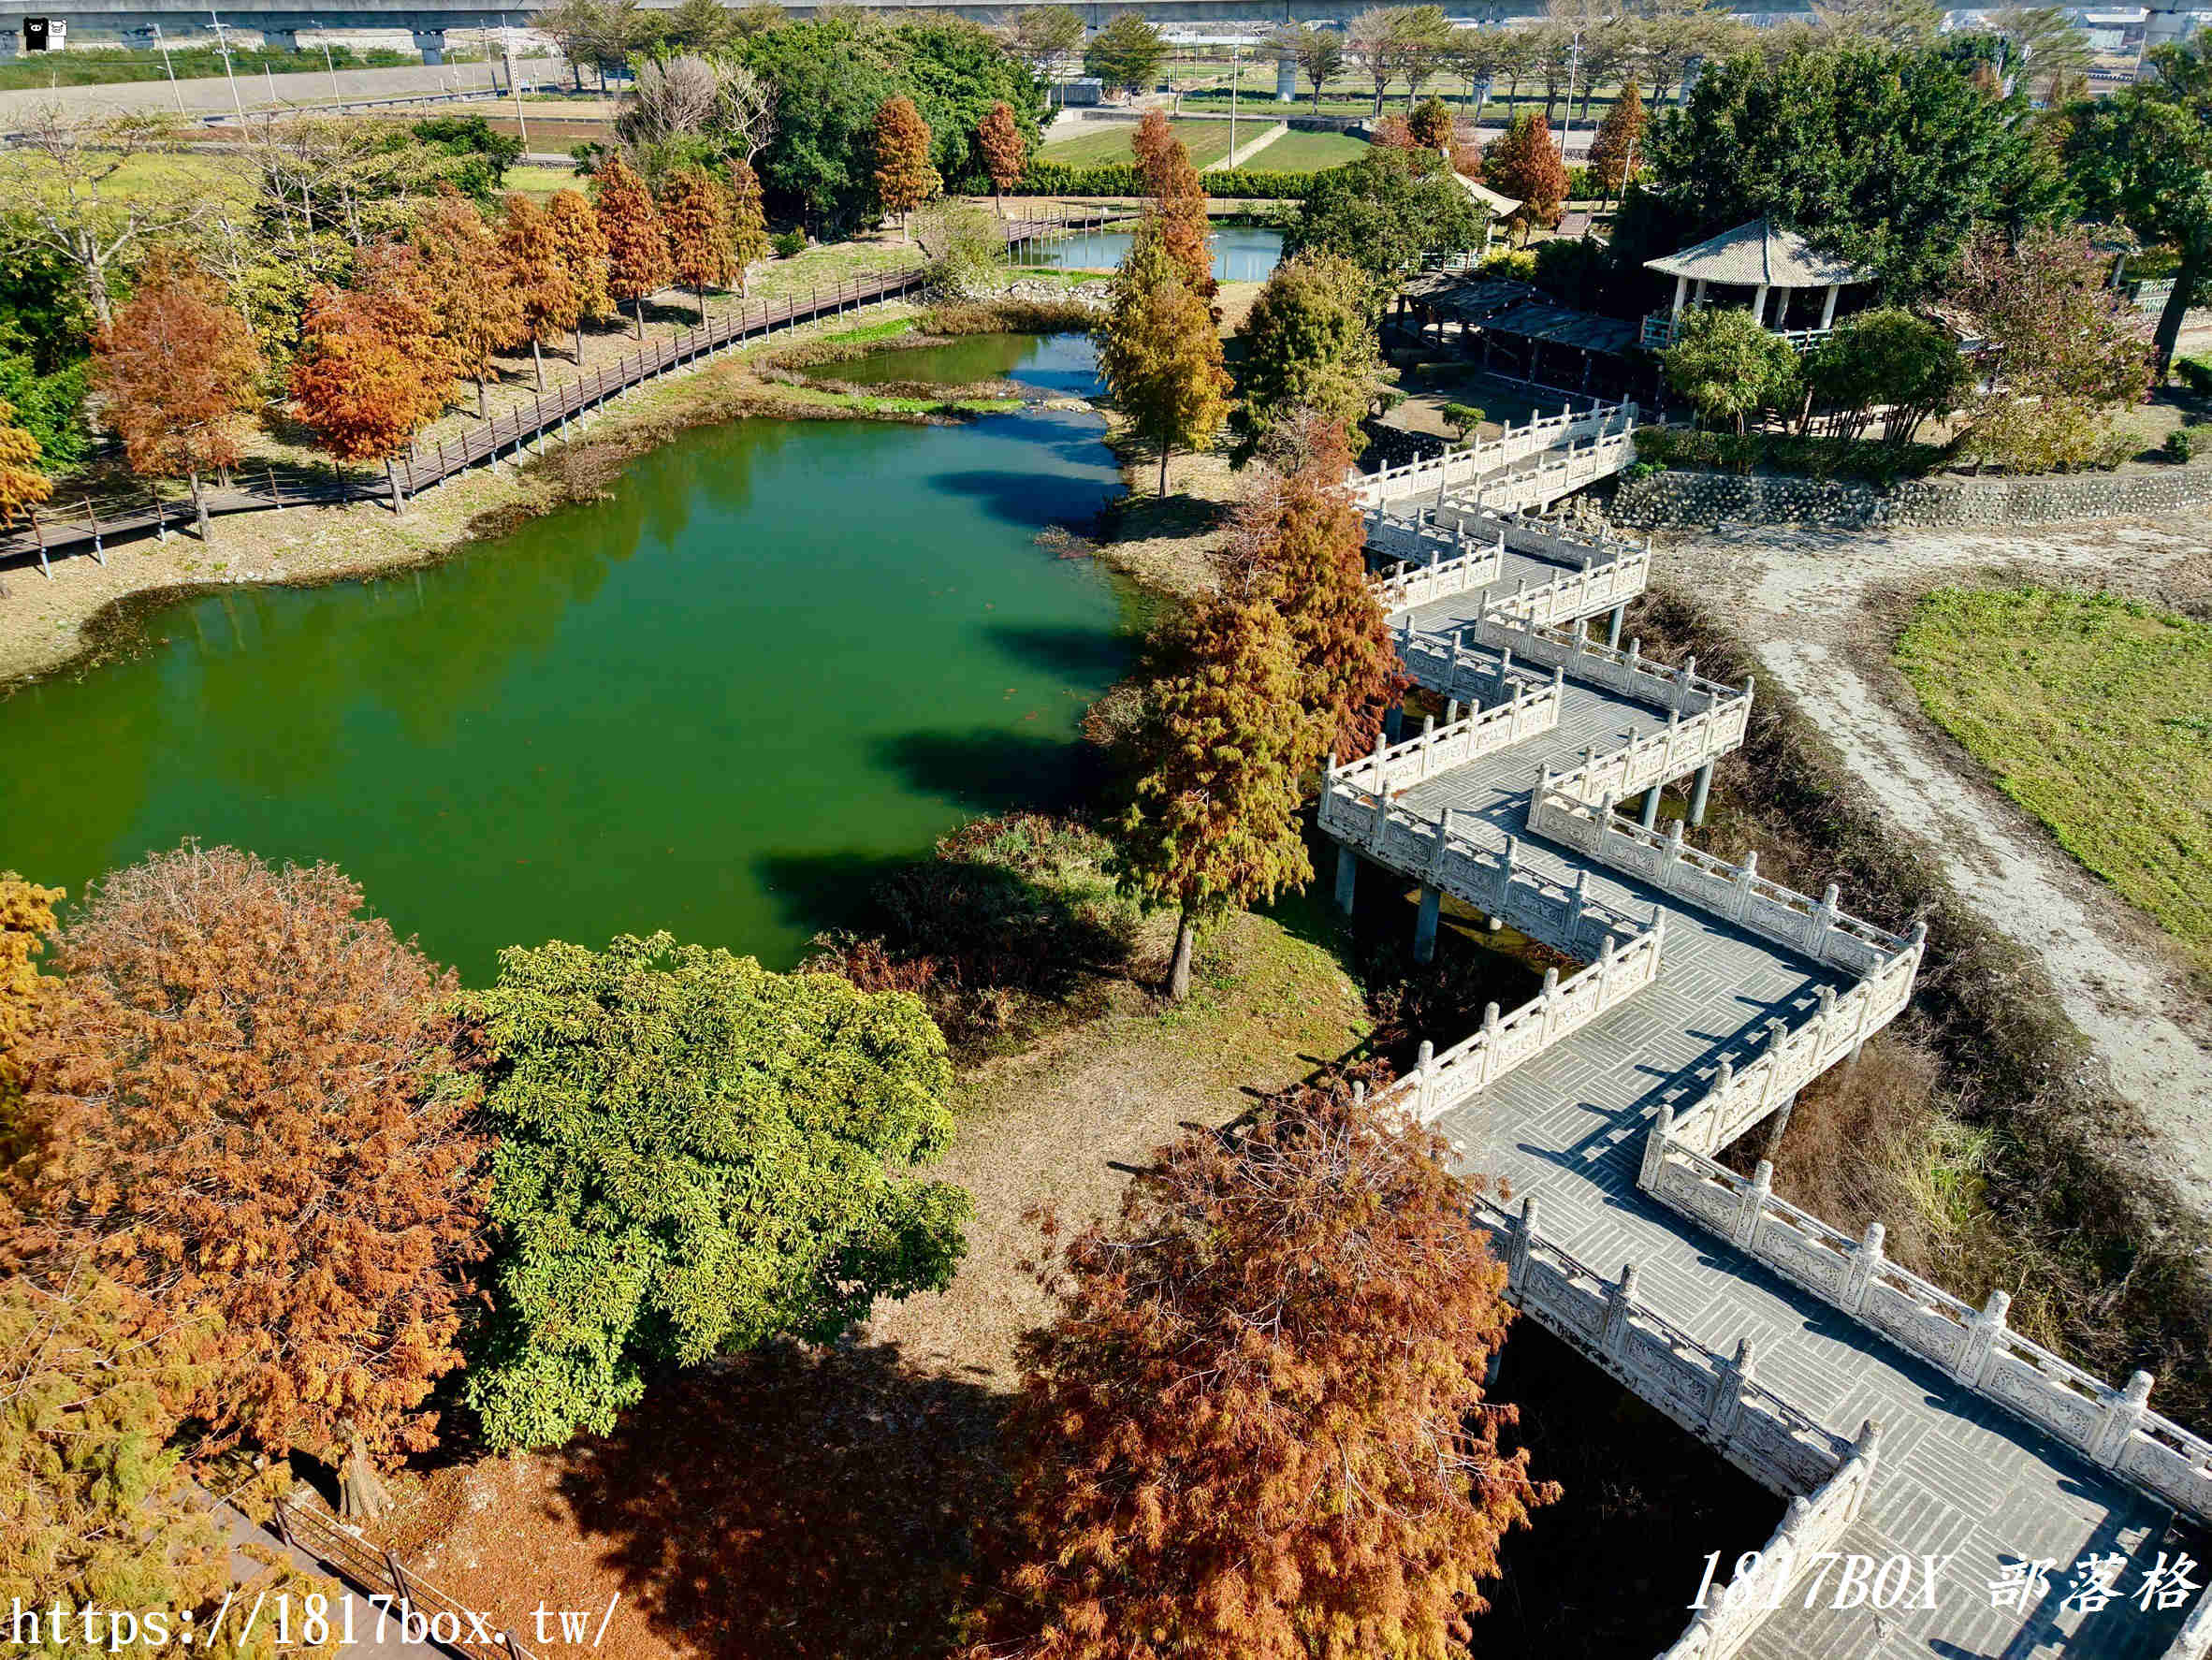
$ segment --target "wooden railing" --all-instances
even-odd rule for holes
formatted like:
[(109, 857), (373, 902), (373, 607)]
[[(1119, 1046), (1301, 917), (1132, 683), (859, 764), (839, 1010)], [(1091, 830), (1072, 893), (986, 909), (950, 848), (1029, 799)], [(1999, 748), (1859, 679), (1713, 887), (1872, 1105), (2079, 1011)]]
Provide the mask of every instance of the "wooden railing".
[[(320, 1510), (279, 1499), (273, 1505), (276, 1529), (285, 1544), (314, 1558), (338, 1577), (379, 1601), (374, 1608), (356, 1616), (357, 1621), (373, 1616), (390, 1620), (401, 1640), (426, 1641), (461, 1660), (539, 1660), (482, 1610), (472, 1609), (406, 1566), (394, 1552), (369, 1544)], [(374, 1635), (356, 1625), (355, 1639), (366, 1642)]]
[[(409, 498), (464, 471), (520, 451), (532, 441), (600, 406), (624, 390), (746, 340), (913, 292), (926, 280), (926, 267), (919, 264), (868, 278), (844, 279), (781, 300), (755, 303), (624, 353), (616, 363), (566, 381), (448, 442), (416, 445), (391, 459), (386, 479), (279, 483), (272, 470), (265, 473), (266, 490), (249, 479), (242, 488), (206, 492), (207, 510), (211, 517), (313, 504)], [(28, 526), (0, 538), (0, 559), (35, 554), (43, 571), (53, 553), (90, 552), (103, 559), (108, 543), (188, 527), (196, 519), (193, 502), (168, 501), (109, 504), (103, 512), (87, 499), (80, 517), (53, 519), (33, 513)]]

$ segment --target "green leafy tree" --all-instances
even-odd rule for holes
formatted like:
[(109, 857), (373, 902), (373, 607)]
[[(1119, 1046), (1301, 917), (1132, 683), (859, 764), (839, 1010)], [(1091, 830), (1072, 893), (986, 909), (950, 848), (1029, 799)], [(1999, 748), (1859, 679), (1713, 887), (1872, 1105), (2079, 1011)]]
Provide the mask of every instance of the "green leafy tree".
[(1847, 40), (1795, 47), (1772, 62), (1746, 52), (1706, 68), (1683, 109), (1657, 124), (1649, 136), (1651, 184), (1629, 195), (1614, 246), (1624, 269), (1764, 215), (1802, 233), (1823, 251), (1873, 271), (1897, 303), (1923, 299), (1939, 288), (1974, 227), (1987, 224), (2015, 231), (2052, 218), (2064, 208), (2068, 191), (2050, 148), (2036, 133), (2024, 99), (1994, 97), (1972, 81), (1972, 69), (1954, 55)]
[(1157, 1152), (1128, 1187), (1115, 1227), (1093, 1226), (1062, 1244), (1049, 1220), (1041, 1281), (1058, 1306), (1053, 1321), (1023, 1338), (1024, 1381), (1003, 1434), (1011, 1484), (997, 1545), (999, 1592), (983, 1606), (973, 1658), (1016, 1653), (1041, 1660), (1453, 1660), (1468, 1653), (1468, 1618), (1486, 1607), (1479, 1585), (1500, 1576), (1499, 1541), (1559, 1491), (1530, 1477), (1526, 1449), (1506, 1453), (1498, 1439), (1514, 1408), (1484, 1399), (1484, 1378), (1509, 1329), (1505, 1273), (1471, 1217), (1475, 1190), (1447, 1172), (1442, 1138), (1387, 1120), (1339, 1077), (1278, 1094), (1232, 1129), (1195, 1132)]
[(2106, 282), (2108, 257), (2087, 234), (2040, 231), (2016, 244), (1989, 234), (1968, 248), (1947, 299), (1960, 316), (1993, 349), (1997, 385), (1975, 400), (1969, 416), (1968, 446), (1984, 459), (2022, 473), (2115, 462), (2134, 446), (2112, 428), (2117, 411), (2139, 400), (2149, 384), (2152, 350), (2139, 315)]
[(2072, 109), (2064, 157), (2087, 211), (2097, 218), (2124, 221), (2147, 238), (2168, 244), (2180, 255), (2173, 289), (2157, 322), (2153, 370), (2161, 382), (2173, 359), (2187, 311), (2212, 295), (2212, 57), (2202, 40), (2155, 49), (2149, 55), (2155, 78), (2107, 98), (2083, 102)]
[(1768, 409), (1795, 410), (1800, 396), (1799, 367), (1795, 350), (1786, 341), (1762, 328), (1746, 310), (1700, 309), (1687, 314), (1678, 343), (1659, 355), (1669, 386), (1695, 406), (1703, 421), (1730, 423), (1741, 434), (1748, 416)]
[(51, 1270), (0, 1277), (0, 1483), (9, 1499), (0, 1512), (0, 1607), (18, 1610), (10, 1653), (45, 1660), (84, 1660), (106, 1652), (105, 1628), (91, 1641), (73, 1613), (54, 1626), (44, 1616), (51, 1605), (162, 1611), (174, 1623), (171, 1637), (187, 1629), (177, 1615), (212, 1603), (229, 1582), (227, 1548), (168, 1441), (179, 1426), (178, 1401), (190, 1399), (209, 1374), (218, 1325), (213, 1319), (177, 1322), (76, 1263), (61, 1262)]
[(1159, 493), (1166, 495), (1169, 459), (1175, 448), (1195, 448), (1209, 443), (1227, 418), (1230, 381), (1224, 366), (1222, 347), (1206, 297), (1193, 286), (1165, 240), (1157, 214), (1148, 214), (1114, 279), (1099, 347), (1099, 370), (1134, 432), (1159, 454)]
[(734, 157), (728, 166), (729, 182), (731, 253), (741, 297), (746, 292), (750, 266), (769, 256), (772, 245), (765, 225), (761, 183), (749, 163)]
[(15, 422), (38, 444), (37, 467), (51, 478), (67, 473), (84, 459), (91, 447), (84, 405), (89, 386), (89, 364), (82, 357), (45, 375), (37, 372), (34, 357), (26, 354), (0, 351), (0, 400), (13, 406)]
[(1484, 212), (1454, 181), (1443, 158), (1400, 151), (1374, 150), (1355, 162), (1317, 174), (1285, 238), (1285, 257), (1316, 252), (1334, 254), (1360, 265), (1389, 294), (1429, 251), (1461, 252), (1481, 248), (1487, 227)]
[(1317, 760), (1324, 735), (1303, 704), (1296, 648), (1282, 615), (1267, 601), (1223, 599), (1201, 605), (1179, 644), (1182, 670), (1155, 688), (1153, 724), (1142, 739), (1147, 763), (1119, 828), (1128, 886), (1150, 903), (1175, 908), (1179, 921), (1167, 989), (1174, 1001), (1187, 997), (1198, 930), (1230, 910), (1266, 901), (1310, 880), (1312, 871), (1299, 825), (1302, 779)]
[(1165, 37), (1137, 11), (1120, 11), (1091, 38), (1084, 51), (1084, 71), (1111, 86), (1119, 86), (1133, 94), (1153, 85), (1169, 52)]
[(484, 208), (492, 207), (504, 182), (506, 170), (522, 157), (521, 138), (494, 131), (483, 115), (432, 117), (414, 123), (408, 130), (433, 154), (447, 158), (454, 164), (446, 172), (452, 183)]
[(827, 1343), (866, 1315), (874, 1298), (943, 1288), (952, 1279), (970, 1206), (962, 1189), (912, 1178), (911, 1167), (940, 1155), (953, 1131), (945, 1098), (953, 1078), (942, 1037), (910, 994), (866, 994), (834, 975), (774, 975), (749, 959), (657, 936), (617, 939), (604, 954), (562, 943), (503, 952), (496, 986), (473, 998), (493, 1062), (486, 1110), (500, 1134), (489, 1209), (497, 1227), (495, 1318), (466, 1391), (496, 1447), (556, 1446), (582, 1428), (603, 1434), (642, 1392), (647, 1365), (694, 1363), (783, 1335)]
[(1841, 436), (1858, 438), (1879, 413), (1885, 418), (1885, 440), (1894, 444), (1907, 444), (1926, 418), (1948, 415), (1958, 407), (1972, 385), (1972, 370), (1948, 330), (1899, 308), (1884, 308), (1849, 317), (1804, 358), (1802, 373), (1812, 403), (1831, 410)]
[(1450, 111), (1441, 99), (1432, 96), (1416, 107), (1407, 118), (1409, 133), (1416, 144), (1428, 150), (1446, 151), (1449, 145), (1454, 132), (1454, 121)]
[(1353, 432), (1387, 372), (1377, 355), (1373, 279), (1351, 261), (1333, 254), (1315, 251), (1279, 263), (1260, 291), (1239, 331), (1244, 349), (1238, 375), (1243, 402), (1235, 416), (1240, 459), (1248, 459), (1277, 423), (1294, 411), (1308, 410)]

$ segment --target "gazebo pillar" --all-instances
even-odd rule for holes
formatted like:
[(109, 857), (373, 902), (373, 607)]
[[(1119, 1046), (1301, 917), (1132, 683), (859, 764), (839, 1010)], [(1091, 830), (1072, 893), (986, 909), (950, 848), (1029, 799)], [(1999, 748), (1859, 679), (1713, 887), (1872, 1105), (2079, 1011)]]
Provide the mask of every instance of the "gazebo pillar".
[(1678, 318), (1684, 308), (1687, 297), (1689, 280), (1686, 275), (1678, 275), (1675, 289), (1671, 314)]
[(1832, 283), (1826, 289), (1820, 328), (1825, 330), (1832, 328), (1835, 312), (1841, 284)]
[(1706, 278), (1695, 278), (1693, 298), (1695, 305), (1703, 306), (1706, 302), (1708, 283)]
[(1764, 283), (1757, 284), (1752, 308), (1752, 314), (1755, 322), (1764, 328), (1766, 321), (1765, 313), (1770, 286)]

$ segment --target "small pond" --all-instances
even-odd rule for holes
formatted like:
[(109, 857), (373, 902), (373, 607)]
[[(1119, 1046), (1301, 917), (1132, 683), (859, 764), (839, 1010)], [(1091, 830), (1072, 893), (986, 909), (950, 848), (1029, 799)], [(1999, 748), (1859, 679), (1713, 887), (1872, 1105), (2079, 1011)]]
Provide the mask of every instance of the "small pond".
[[(1211, 238), (1215, 279), (1226, 282), (1264, 282), (1282, 258), (1283, 231), (1268, 226), (1227, 225), (1215, 227)], [(1040, 240), (1027, 245), (1024, 263), (1060, 269), (1110, 269), (1118, 265), (1131, 247), (1133, 233), (1127, 231), (1104, 231)]]

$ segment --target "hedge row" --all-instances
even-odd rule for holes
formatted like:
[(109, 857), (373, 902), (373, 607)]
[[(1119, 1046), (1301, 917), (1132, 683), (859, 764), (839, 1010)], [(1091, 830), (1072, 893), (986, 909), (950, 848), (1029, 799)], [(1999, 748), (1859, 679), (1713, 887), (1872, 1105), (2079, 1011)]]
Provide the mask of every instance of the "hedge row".
[(1942, 446), (1917, 443), (1896, 445), (1874, 440), (1797, 436), (1760, 432), (1739, 434), (1678, 428), (1642, 427), (1634, 434), (1639, 465), (1709, 469), (1745, 473), (1760, 468), (1823, 480), (1852, 479), (1881, 486), (1924, 475), (1947, 462), (1950, 453)]
[[(1090, 197), (1134, 197), (1147, 194), (1133, 163), (1081, 167), (1034, 160), (1024, 177), (1013, 188), (1014, 194)], [(1201, 175), (1209, 196), (1217, 198), (1278, 199), (1303, 199), (1317, 173), (1248, 169), (1215, 169)]]

